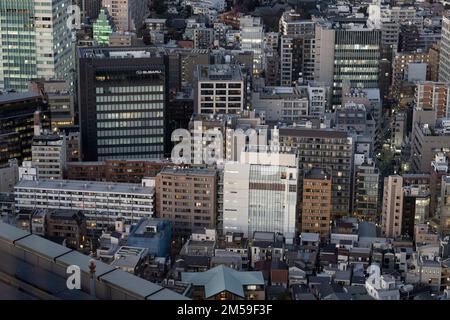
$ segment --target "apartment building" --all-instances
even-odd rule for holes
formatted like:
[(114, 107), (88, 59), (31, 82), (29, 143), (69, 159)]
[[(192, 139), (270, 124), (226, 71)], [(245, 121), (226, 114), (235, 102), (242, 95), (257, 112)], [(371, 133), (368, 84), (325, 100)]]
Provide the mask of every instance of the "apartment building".
[(416, 84), (415, 99), (415, 108), (423, 110), (434, 110), (436, 113), (436, 118), (450, 118), (450, 84), (443, 82), (435, 82), (427, 81), (425, 82), (420, 82)]
[(383, 202), (382, 209), (382, 218), (381, 225), (383, 236), (395, 238), (401, 235), (403, 208), (403, 178), (398, 175), (392, 175), (385, 178), (384, 181)]
[(66, 209), (79, 210), (86, 216), (88, 228), (95, 229), (99, 229), (114, 224), (115, 220), (120, 217), (128, 224), (139, 221), (140, 219), (152, 217), (154, 213), (154, 187), (151, 181), (144, 181), (142, 185), (136, 184), (128, 184), (96, 182), (89, 182), (69, 180), (38, 180), (34, 181), (26, 180), (21, 180), (15, 187), (15, 207), (17, 211), (23, 210), (40, 209)]
[(318, 168), (314, 168), (307, 172), (306, 172), (303, 181), (302, 206), (301, 227), (302, 225), (301, 231), (308, 233), (319, 233), (322, 241), (325, 241), (330, 236), (330, 228), (332, 205), (332, 189), (331, 176), (323, 170)]
[(311, 129), (298, 127), (280, 128), (279, 131), (281, 152), (295, 152), (299, 163), (300, 177), (303, 178), (303, 173), (308, 170), (314, 167), (321, 168), (330, 173), (332, 180), (332, 219), (339, 216), (347, 215), (350, 211), (352, 170), (353, 162), (353, 150), (354, 142), (349, 133), (330, 129)]
[(191, 234), (193, 229), (202, 228), (215, 229), (217, 218), (217, 175), (216, 170), (210, 169), (164, 168), (156, 177), (156, 207), (157, 217), (171, 221), (173, 225), (174, 235), (187, 237)]

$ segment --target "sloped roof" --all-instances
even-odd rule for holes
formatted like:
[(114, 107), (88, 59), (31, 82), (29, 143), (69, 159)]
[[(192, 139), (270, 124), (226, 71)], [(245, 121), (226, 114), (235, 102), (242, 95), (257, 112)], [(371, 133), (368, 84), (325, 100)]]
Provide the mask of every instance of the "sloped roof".
[(205, 297), (208, 298), (224, 291), (227, 291), (243, 298), (245, 297), (243, 286), (248, 285), (264, 285), (264, 279), (262, 273), (258, 271), (246, 272), (240, 272), (223, 265), (221, 265), (204, 272), (183, 272), (181, 275), (182, 282), (191, 283), (196, 286), (204, 286), (205, 293)]

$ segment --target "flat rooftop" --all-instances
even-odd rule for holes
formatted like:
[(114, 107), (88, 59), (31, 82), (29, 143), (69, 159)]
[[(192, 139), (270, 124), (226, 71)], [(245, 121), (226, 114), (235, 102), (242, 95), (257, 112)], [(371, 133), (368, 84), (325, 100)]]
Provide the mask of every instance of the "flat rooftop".
[(87, 192), (114, 193), (124, 193), (148, 195), (153, 193), (154, 187), (144, 187), (139, 184), (116, 183), (85, 181), (69, 180), (44, 180), (34, 181), (22, 180), (14, 187), (17, 189), (60, 190), (65, 190)]
[(236, 64), (215, 64), (213, 65), (201, 66), (197, 66), (197, 77), (199, 81), (211, 81), (215, 80), (224, 81), (243, 81), (243, 76), (240, 67), (240, 65)]
[(33, 92), (15, 92), (11, 93), (6, 93), (0, 94), (0, 104), (12, 103), (17, 101), (33, 99), (40, 98), (40, 94)]
[(166, 167), (162, 169), (160, 173), (169, 174), (195, 176), (199, 175), (206, 176), (214, 176), (216, 175), (216, 171), (215, 169), (207, 168), (186, 168), (170, 167)]

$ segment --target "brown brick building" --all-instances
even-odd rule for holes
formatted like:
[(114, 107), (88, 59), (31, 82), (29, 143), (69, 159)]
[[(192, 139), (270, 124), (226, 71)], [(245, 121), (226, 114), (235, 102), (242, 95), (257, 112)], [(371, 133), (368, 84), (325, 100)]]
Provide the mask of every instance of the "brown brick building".
[(174, 234), (180, 236), (189, 236), (194, 228), (215, 228), (217, 211), (216, 205), (217, 187), (217, 177), (216, 170), (212, 169), (204, 169), (170, 168), (166, 167), (156, 176), (156, 213), (158, 217), (170, 220), (173, 224), (174, 228)]
[(330, 234), (330, 227), (332, 204), (332, 188), (331, 176), (329, 175), (323, 170), (314, 167), (312, 170), (306, 173), (303, 182), (302, 211), (302, 232), (319, 233), (322, 240), (325, 240)]
[(146, 177), (155, 177), (163, 168), (167, 167), (176, 166), (172, 163), (167, 161), (153, 160), (104, 160), (106, 161), (90, 162), (72, 162), (67, 164), (67, 179), (74, 180), (102, 181), (124, 183), (141, 183), (141, 180)]

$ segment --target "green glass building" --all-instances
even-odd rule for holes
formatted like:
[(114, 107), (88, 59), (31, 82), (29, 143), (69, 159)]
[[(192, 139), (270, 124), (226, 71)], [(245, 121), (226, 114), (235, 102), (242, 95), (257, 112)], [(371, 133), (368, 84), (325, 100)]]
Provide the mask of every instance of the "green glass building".
[(104, 9), (101, 9), (101, 10), (97, 19), (94, 23), (93, 26), (93, 37), (97, 45), (108, 45), (109, 43), (109, 38), (113, 31), (110, 23)]

